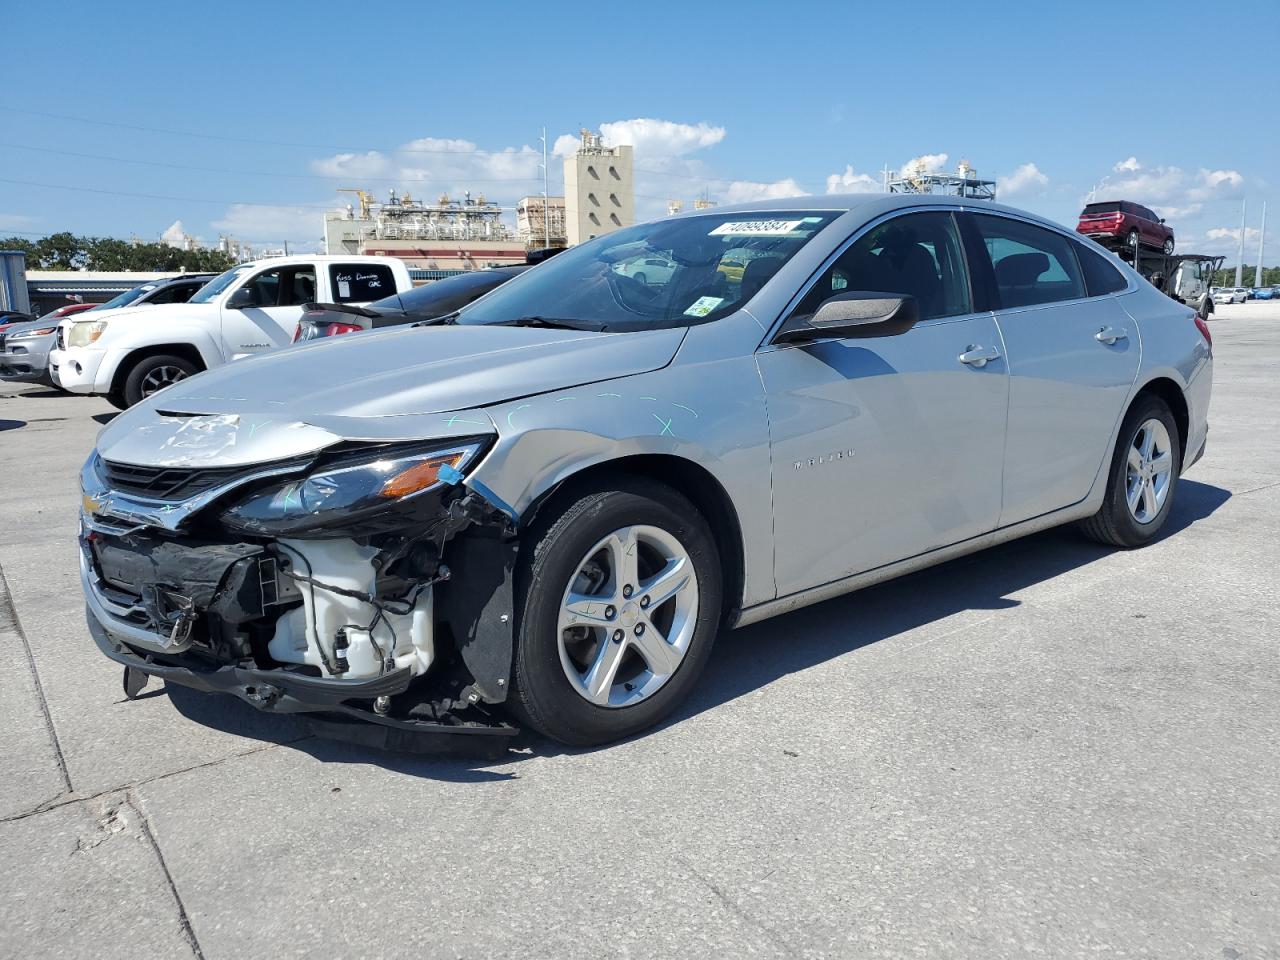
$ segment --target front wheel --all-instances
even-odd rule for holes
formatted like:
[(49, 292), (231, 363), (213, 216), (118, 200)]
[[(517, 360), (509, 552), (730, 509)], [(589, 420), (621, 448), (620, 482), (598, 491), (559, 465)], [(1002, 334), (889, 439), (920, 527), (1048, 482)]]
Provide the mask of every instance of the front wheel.
[(1167, 256), (1173, 254), (1175, 246), (1174, 238), (1170, 237), (1165, 240), (1163, 246), (1163, 253)]
[(574, 746), (598, 745), (630, 736), (656, 724), (689, 694), (706, 664), (719, 626), (722, 598), (721, 567), (713, 535), (705, 519), (685, 497), (660, 483), (626, 478), (608, 490), (586, 494), (535, 528), (527, 542), (519, 582), (520, 595), (511, 705), (529, 725), (552, 739)]
[(121, 395), (126, 407), (138, 403), (162, 389), (190, 376), (198, 371), (198, 367), (189, 360), (182, 357), (167, 355), (152, 355), (144, 358), (134, 365), (125, 379)]
[(1159, 397), (1148, 395), (1139, 400), (1130, 410), (1122, 424), (1113, 457), (1103, 503), (1097, 514), (1081, 523), (1081, 529), (1090, 538), (1109, 545), (1128, 548), (1142, 546), (1154, 538), (1164, 524), (1170, 511), (1181, 468), (1181, 447), (1177, 424), (1167, 404)]

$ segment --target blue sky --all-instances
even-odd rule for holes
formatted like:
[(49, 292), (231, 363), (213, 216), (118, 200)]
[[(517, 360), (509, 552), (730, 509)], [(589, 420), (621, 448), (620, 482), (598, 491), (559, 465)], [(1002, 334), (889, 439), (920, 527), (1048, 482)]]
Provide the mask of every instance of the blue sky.
[[(6, 91), (0, 107), (0, 234), (55, 231), (156, 239), (175, 224), (209, 242), (225, 232), (257, 244), (301, 246), (318, 240), (322, 211), (348, 202), (336, 187), (364, 187), (383, 197), (390, 186), (425, 197), (470, 188), (506, 205), (541, 188), (539, 132), (544, 123), (552, 146), (585, 125), (636, 147), (638, 211), (658, 216), (668, 197), (727, 199), (878, 187), (881, 171), (921, 156), (949, 171), (964, 157), (983, 175), (1001, 179), (1001, 200), (1071, 223), (1088, 191), (1150, 203), (1168, 217), (1183, 249), (1234, 254), (1243, 197), (1255, 229), (1263, 199), (1270, 200), (1273, 234), (1280, 238), (1279, 2), (1233, 3), (1234, 33), (1202, 3), (1141, 4), (1074, 2), (860, 4), (846, 3), (576, 3), (353, 4), (221, 2), (215, 9), (146, 3), (6, 4), (0, 52)], [(551, 191), (560, 191), (561, 165), (553, 158)], [(1256, 260), (1257, 233), (1249, 233), (1245, 259)], [(1266, 262), (1280, 261), (1280, 248), (1268, 241)]]

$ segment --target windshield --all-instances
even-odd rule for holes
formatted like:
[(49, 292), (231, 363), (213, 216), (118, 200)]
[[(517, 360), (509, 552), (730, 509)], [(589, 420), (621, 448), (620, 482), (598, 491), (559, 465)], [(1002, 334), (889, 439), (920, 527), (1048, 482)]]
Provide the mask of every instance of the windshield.
[(249, 265), (242, 265), (230, 269), (211, 280), (190, 297), (188, 303), (203, 303), (210, 302), (250, 270)]
[(155, 284), (144, 284), (122, 293), (100, 305), (97, 309), (111, 309), (126, 306), (138, 300), (155, 288)]
[(556, 256), (510, 284), (504, 285), (462, 311), (458, 324), (508, 323), (524, 318), (584, 323), (615, 332), (686, 326), (716, 320), (745, 305), (773, 275), (813, 237), (841, 214), (834, 211), (770, 211), (727, 213), (661, 220), (612, 232)]

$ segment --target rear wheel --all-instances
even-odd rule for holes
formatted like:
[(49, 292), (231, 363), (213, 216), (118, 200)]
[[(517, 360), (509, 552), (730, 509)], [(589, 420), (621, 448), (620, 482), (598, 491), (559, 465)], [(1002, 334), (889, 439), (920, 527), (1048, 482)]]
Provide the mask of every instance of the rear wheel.
[(143, 358), (131, 369), (126, 378), (121, 392), (125, 407), (133, 405), (169, 386), (197, 372), (199, 368), (187, 358), (170, 355), (154, 355)]
[(1140, 399), (1130, 410), (1122, 424), (1114, 454), (1103, 503), (1097, 514), (1081, 523), (1081, 528), (1087, 536), (1105, 544), (1130, 548), (1144, 545), (1155, 537), (1165, 522), (1170, 511), (1181, 468), (1181, 448), (1177, 424), (1167, 404), (1156, 396), (1149, 395)]
[(1164, 241), (1163, 248), (1163, 253), (1167, 256), (1173, 253), (1175, 245), (1174, 239), (1170, 237)]
[(531, 535), (523, 566), (511, 705), (529, 725), (551, 738), (570, 745), (597, 745), (633, 735), (657, 723), (687, 696), (707, 663), (719, 624), (722, 597), (719, 556), (708, 523), (687, 499), (668, 487), (644, 480), (622, 480), (612, 489), (585, 495), (558, 512)]
[(1126, 239), (1127, 244), (1136, 250), (1140, 244), (1140, 232), (1135, 228), (1130, 231), (1127, 236)]
[(634, 275), (634, 279), (641, 283), (647, 283), (647, 275), (643, 272), (639, 272)]

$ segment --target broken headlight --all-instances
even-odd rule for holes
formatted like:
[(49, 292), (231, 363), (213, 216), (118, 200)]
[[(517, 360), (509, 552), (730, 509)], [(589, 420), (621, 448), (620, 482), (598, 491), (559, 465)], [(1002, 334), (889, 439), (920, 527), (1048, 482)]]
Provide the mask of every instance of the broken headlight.
[(456, 441), (448, 446), (408, 451), (402, 447), (381, 450), (375, 459), (357, 460), (345, 459), (319, 466), (305, 476), (277, 483), (259, 490), (229, 507), (220, 517), (226, 526), (244, 533), (272, 536), (304, 536), (331, 535), (354, 525), (374, 524), (388, 514), (412, 513), (429, 495), (461, 481), (464, 471), (488, 444), (484, 439)]

